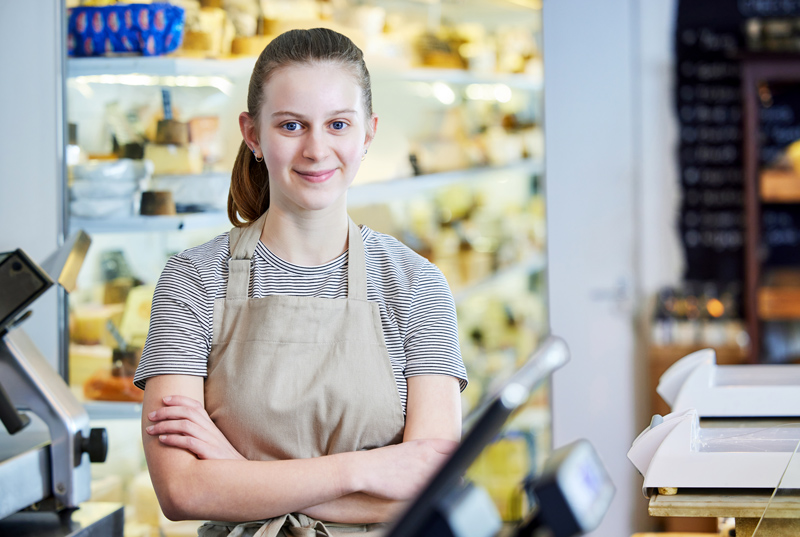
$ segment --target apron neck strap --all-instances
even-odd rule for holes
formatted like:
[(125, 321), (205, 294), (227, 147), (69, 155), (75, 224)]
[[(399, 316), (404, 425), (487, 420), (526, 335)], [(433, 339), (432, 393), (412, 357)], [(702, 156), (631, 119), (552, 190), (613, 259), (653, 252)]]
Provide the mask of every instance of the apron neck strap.
[(348, 217), (349, 224), (348, 239), (348, 299), (367, 301), (366, 271), (363, 240), (362, 240), (360, 228), (356, 225), (352, 219)]
[[(230, 231), (229, 240), (231, 256), (228, 262), (229, 274), (226, 298), (231, 299), (239, 298), (244, 299), (248, 297), (250, 280), (251, 262), (254, 252), (262, 233), (266, 220), (266, 212), (249, 226), (243, 228), (235, 227)], [(365, 300), (367, 296), (366, 285), (366, 270), (364, 254), (364, 248), (360, 229), (348, 216), (348, 299)]]
[(229, 243), (231, 256), (228, 262), (229, 273), (226, 297), (230, 299), (247, 299), (250, 281), (251, 261), (256, 247), (261, 235), (266, 218), (266, 212), (260, 217), (245, 228), (236, 227), (232, 228), (229, 235)]

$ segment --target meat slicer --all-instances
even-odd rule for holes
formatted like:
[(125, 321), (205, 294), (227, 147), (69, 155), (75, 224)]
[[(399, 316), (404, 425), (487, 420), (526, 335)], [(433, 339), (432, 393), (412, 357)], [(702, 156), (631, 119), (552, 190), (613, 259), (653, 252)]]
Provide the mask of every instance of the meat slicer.
[(74, 287), (76, 277), (90, 243), (89, 236), (79, 231), (39, 267), (22, 249), (0, 254), (0, 419), (5, 427), (0, 427), (0, 520), (32, 506), (60, 510), (77, 507), (90, 498), (90, 462), (104, 462), (107, 451), (107, 439), (105, 429), (90, 429), (88, 413), (20, 325), (31, 313), (26, 308), (58, 281), (69, 293)]

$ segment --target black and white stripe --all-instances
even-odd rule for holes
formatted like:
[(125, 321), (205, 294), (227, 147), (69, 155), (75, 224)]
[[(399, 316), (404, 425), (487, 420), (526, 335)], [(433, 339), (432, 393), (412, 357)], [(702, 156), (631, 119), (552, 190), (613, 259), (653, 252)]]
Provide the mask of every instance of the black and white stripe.
[[(367, 300), (378, 303), (384, 336), (404, 412), (407, 398), (406, 377), (431, 374), (449, 375), (459, 379), (462, 391), (467, 383), (466, 371), (460, 354), (455, 306), (446, 280), (437, 267), (392, 237), (362, 226), (367, 276)], [(164, 374), (183, 374), (206, 377), (207, 360), (211, 347), (214, 299), (225, 297), (228, 273), (229, 241), (227, 232), (208, 242), (170, 258), (158, 282), (153, 301), (148, 338), (133, 382), (142, 389), (148, 377)], [(249, 296), (256, 298), (272, 295), (309, 296), (332, 299), (347, 298), (347, 252), (323, 266), (306, 267), (290, 264), (277, 257), (259, 241), (255, 250)]]

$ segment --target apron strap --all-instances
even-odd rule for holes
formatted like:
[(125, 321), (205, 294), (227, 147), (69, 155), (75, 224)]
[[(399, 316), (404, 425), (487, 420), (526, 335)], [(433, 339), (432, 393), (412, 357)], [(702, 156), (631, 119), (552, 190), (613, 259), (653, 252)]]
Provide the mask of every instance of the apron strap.
[[(266, 212), (261, 217), (244, 228), (234, 227), (229, 234), (229, 241), (231, 256), (228, 261), (229, 274), (226, 295), (227, 299), (244, 299), (248, 296), (252, 258), (266, 221)], [(367, 297), (366, 282), (367, 282), (363, 240), (360, 229), (348, 216), (349, 227), (348, 232), (348, 298), (366, 301)]]
[(228, 262), (229, 274), (226, 295), (227, 299), (244, 299), (248, 297), (250, 278), (251, 263), (254, 252), (261, 235), (266, 218), (266, 212), (260, 217), (245, 228), (236, 227), (232, 228), (229, 234), (229, 247), (231, 256)]
[(367, 301), (366, 270), (363, 241), (360, 228), (356, 225), (352, 219), (348, 217), (349, 222), (348, 241), (348, 298), (358, 300)]

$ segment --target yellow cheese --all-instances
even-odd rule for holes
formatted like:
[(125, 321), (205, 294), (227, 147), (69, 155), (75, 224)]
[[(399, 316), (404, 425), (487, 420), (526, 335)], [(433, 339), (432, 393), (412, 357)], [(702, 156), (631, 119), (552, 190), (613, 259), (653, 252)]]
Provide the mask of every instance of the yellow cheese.
[(152, 305), (153, 294), (155, 289), (155, 285), (143, 285), (132, 289), (128, 295), (120, 327), (120, 332), (123, 337), (131, 346), (143, 348), (149, 327), (150, 313)]
[(80, 345), (72, 343), (69, 347), (69, 383), (73, 386), (78, 386), (82, 387), (87, 380), (99, 369), (106, 369), (110, 370), (112, 362), (112, 347), (105, 345)]
[(154, 170), (154, 175), (187, 174), (198, 174), (202, 172), (203, 168), (203, 158), (201, 149), (194, 144), (190, 144), (183, 146), (169, 145), (147, 144), (145, 147), (144, 158), (153, 162)]

